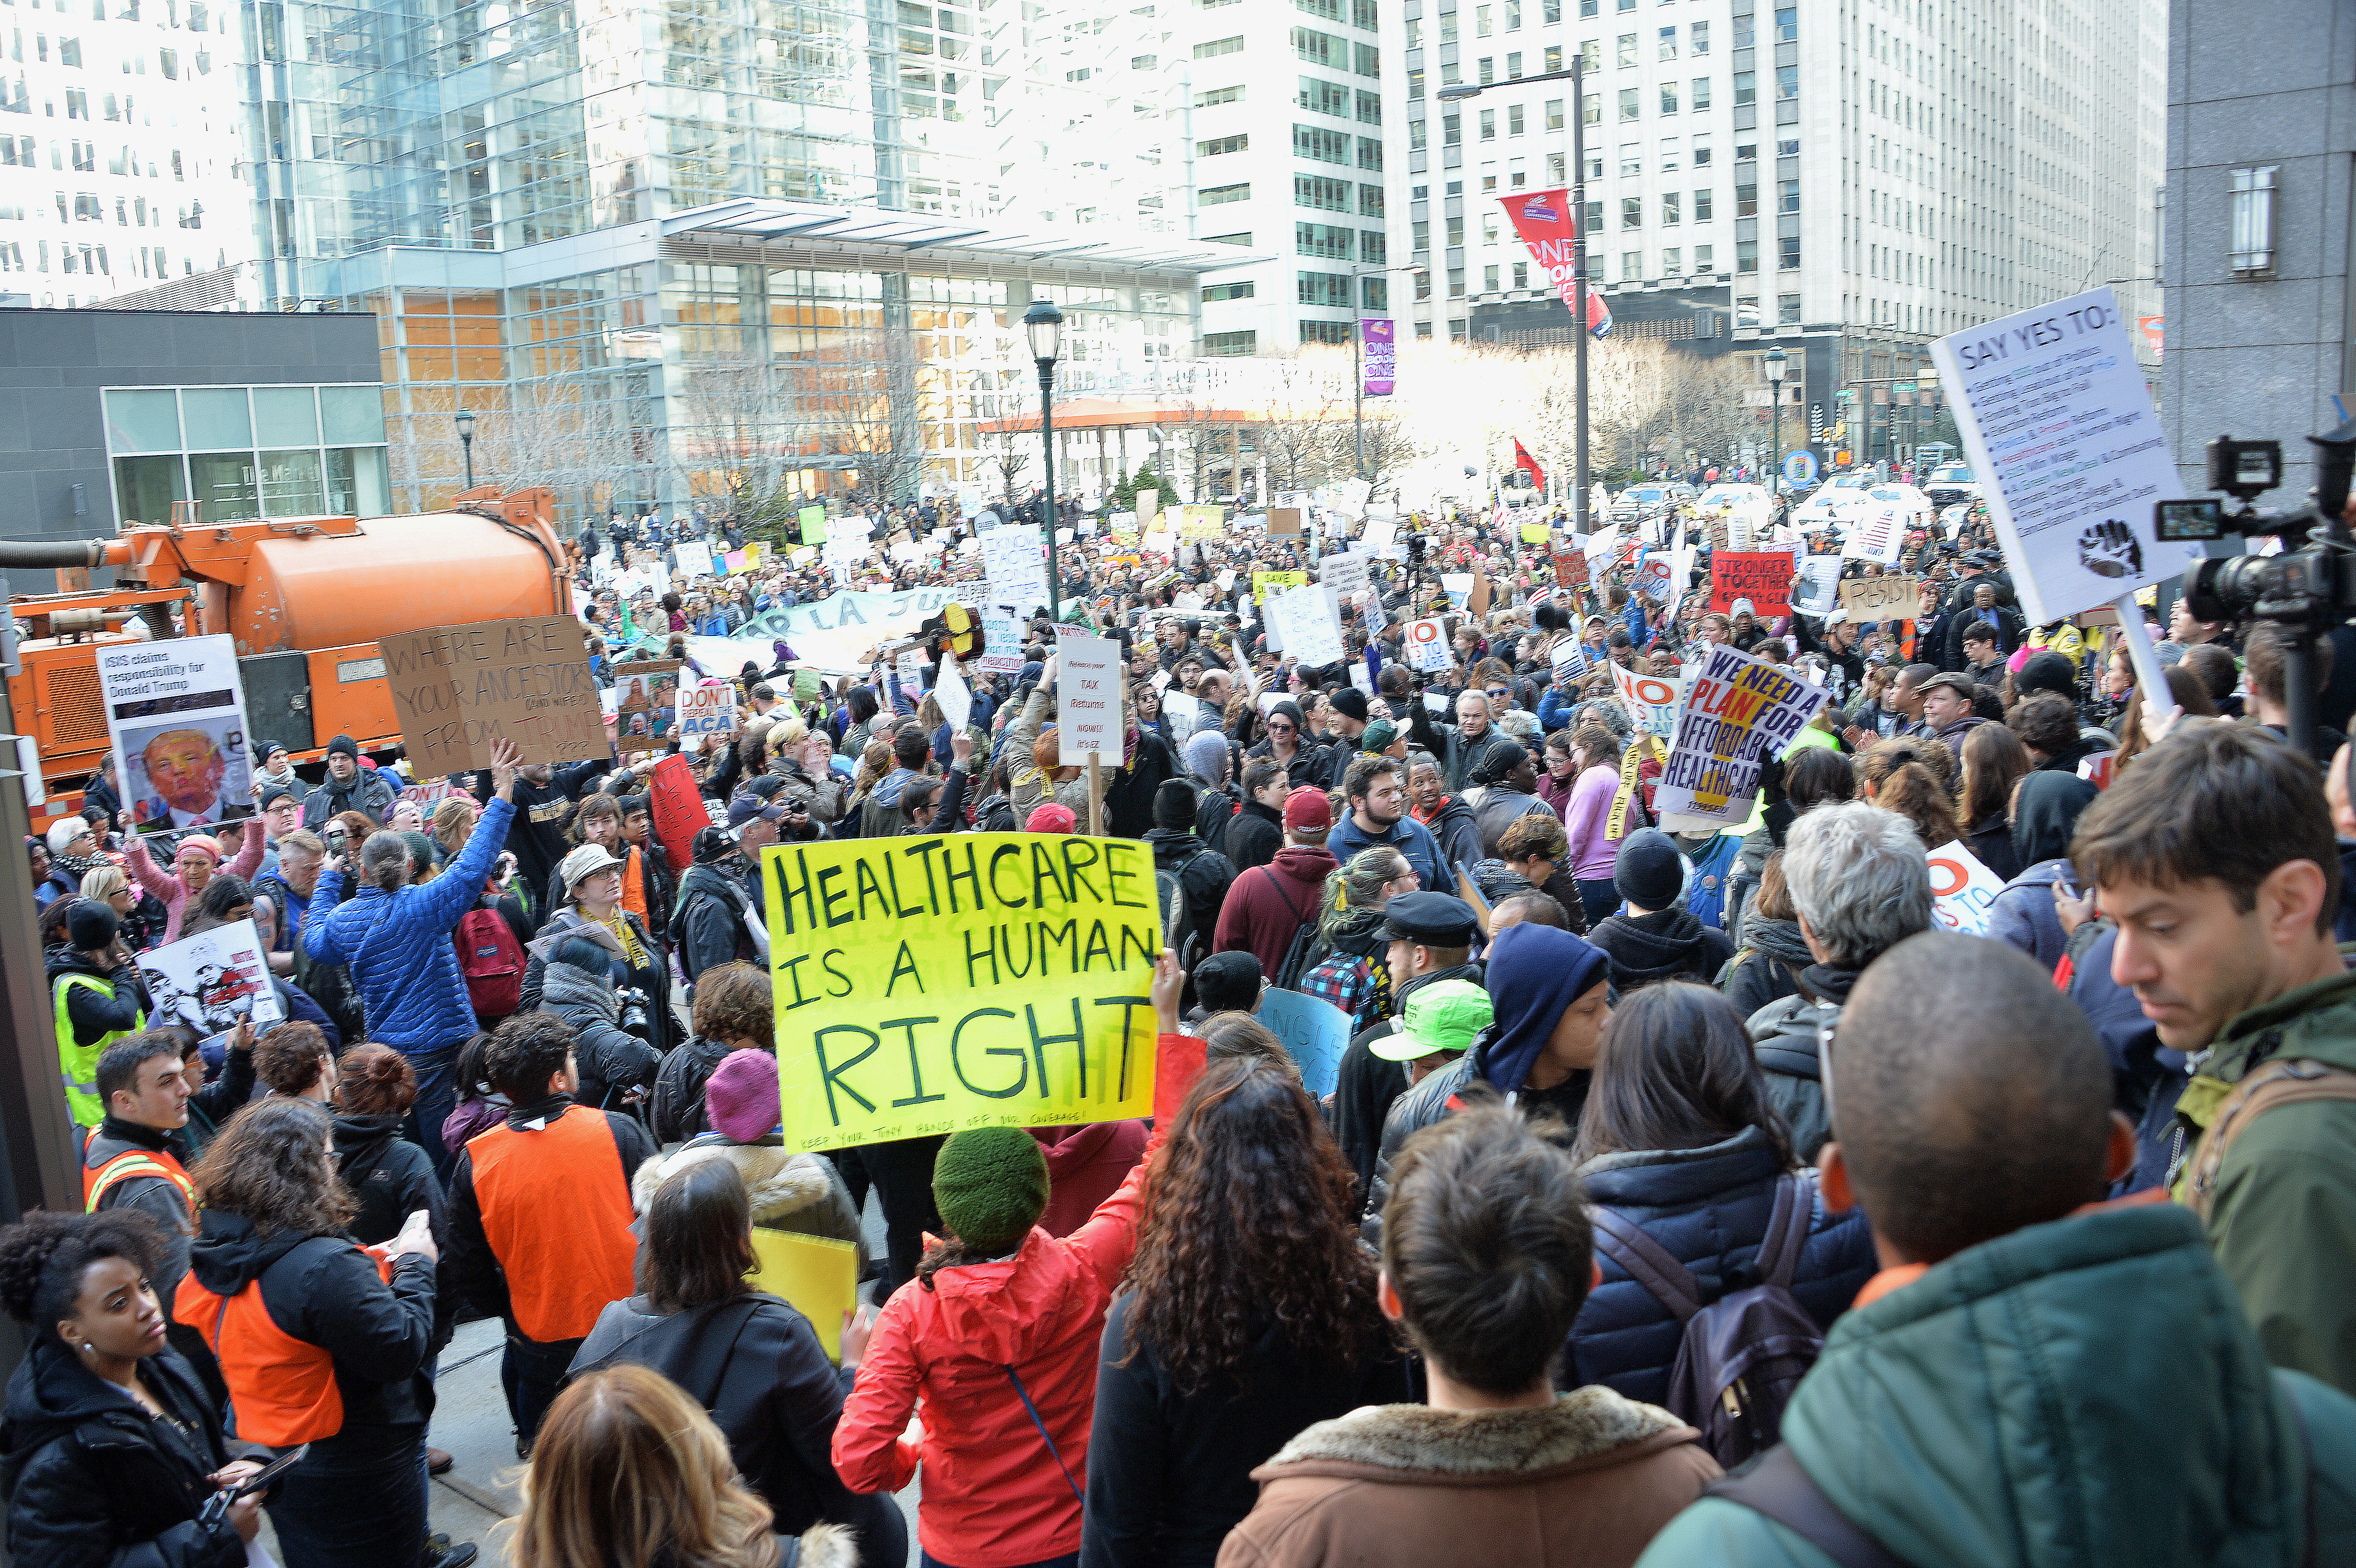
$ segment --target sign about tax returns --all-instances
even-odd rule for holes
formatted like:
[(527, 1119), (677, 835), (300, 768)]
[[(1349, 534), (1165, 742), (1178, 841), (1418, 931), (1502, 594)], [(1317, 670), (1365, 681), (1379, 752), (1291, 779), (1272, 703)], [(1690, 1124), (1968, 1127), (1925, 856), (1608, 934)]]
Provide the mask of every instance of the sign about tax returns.
[(1139, 841), (1072, 836), (966, 834), (770, 847), (764, 857), (784, 1147), (812, 1151), (993, 1125), (1029, 1126), (1137, 1118), (1152, 1115), (1157, 1032), (1149, 990), (1161, 940), (1151, 848)]

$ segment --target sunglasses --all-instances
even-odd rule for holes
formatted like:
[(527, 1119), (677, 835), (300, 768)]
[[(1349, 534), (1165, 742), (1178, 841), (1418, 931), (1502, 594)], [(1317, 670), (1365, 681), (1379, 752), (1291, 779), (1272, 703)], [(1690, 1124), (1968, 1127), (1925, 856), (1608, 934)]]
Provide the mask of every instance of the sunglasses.
[(1294, 732), (1296, 727), (1290, 722), (1280, 720), (1269, 722), (1266, 727), (1271, 734), (1287, 734)]

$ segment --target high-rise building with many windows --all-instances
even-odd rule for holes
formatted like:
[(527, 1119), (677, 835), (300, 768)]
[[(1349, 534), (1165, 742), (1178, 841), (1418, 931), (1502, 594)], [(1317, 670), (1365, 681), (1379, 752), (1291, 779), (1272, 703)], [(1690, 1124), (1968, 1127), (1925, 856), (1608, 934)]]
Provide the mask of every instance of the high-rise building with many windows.
[(1117, 11), (1037, 0), (587, 0), (401, 7), (245, 0), (255, 39), (249, 87), (266, 302), (280, 307), (371, 309), (382, 318), (396, 503), (414, 507), (448, 494), (459, 468), (453, 412), (477, 411), (476, 467), (486, 479), (552, 484), (568, 508), (739, 499), (749, 493), (853, 483), (894, 496), (979, 478), (991, 424), (1036, 399), (1018, 317), (1036, 292), (1053, 295), (1068, 317), (1063, 387), (1081, 390), (1191, 354), (1197, 272), (1234, 253), (1187, 239), (1185, 120), (1155, 8)]
[[(2166, 2), (1962, 0), (1401, 0), (1384, 30), (1401, 64), (1386, 94), (1394, 171), (1392, 252), (1430, 268), (1407, 309), (1413, 335), (1533, 341), (1567, 336), (1571, 319), (1517, 242), (1499, 197), (1571, 184), (1572, 115), (1581, 122), (1589, 281), (1606, 293), (1620, 331), (1742, 352), (1778, 338), (1806, 362), (1789, 391), (1811, 426), (1868, 457), (1906, 446), (1926, 421), (1913, 385), (1934, 336), (2115, 279), (2136, 312), (2153, 310)], [(1522, 80), (1568, 69), (1581, 59), (1580, 93), (1561, 79), (1521, 88)], [(1443, 89), (1484, 90), (1443, 101)]]
[(238, 180), (237, 16), (233, 6), (194, 0), (8, 0), (0, 9), (0, 300), (52, 307), (97, 304), (126, 292), (233, 265), (253, 254), (249, 204)]

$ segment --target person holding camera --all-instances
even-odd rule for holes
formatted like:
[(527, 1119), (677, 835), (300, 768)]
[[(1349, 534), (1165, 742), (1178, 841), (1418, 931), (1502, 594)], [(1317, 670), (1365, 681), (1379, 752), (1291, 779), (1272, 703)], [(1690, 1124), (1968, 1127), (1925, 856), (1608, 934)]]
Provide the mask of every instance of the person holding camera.
[(587, 842), (568, 852), (558, 868), (565, 902), (551, 914), (531, 944), (523, 981), (520, 1011), (530, 1011), (543, 1007), (551, 962), (559, 947), (573, 940), (586, 941), (603, 951), (613, 989), (641, 992), (644, 1026), (637, 1030), (659, 1058), (678, 1041), (670, 1007), (669, 964), (643, 921), (624, 906), (620, 859), (601, 845)]
[(577, 930), (565, 934), (549, 953), (541, 975), (541, 1009), (562, 1019), (575, 1029), (579, 1080), (576, 1102), (596, 1108), (638, 1111), (663, 1060), (643, 1038), (648, 1027), (645, 995), (637, 990), (616, 991), (607, 950)]

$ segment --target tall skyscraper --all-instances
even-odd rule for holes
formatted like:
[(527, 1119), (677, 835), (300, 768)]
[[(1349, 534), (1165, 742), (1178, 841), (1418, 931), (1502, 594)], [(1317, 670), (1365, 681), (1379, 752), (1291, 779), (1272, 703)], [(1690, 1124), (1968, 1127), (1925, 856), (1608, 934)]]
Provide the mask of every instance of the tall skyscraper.
[[(1869, 458), (1908, 444), (1926, 421), (1913, 383), (1929, 370), (1925, 344), (1940, 334), (2115, 278), (2132, 310), (2150, 310), (2161, 151), (2158, 121), (2164, 0), (2031, 5), (1992, 0), (1934, 7), (1922, 0), (1405, 0), (1384, 25), (1402, 64), (1393, 81), (1394, 252), (1431, 268), (1407, 310), (1414, 335), (1527, 341), (1568, 337), (1571, 320), (1516, 241), (1498, 197), (1570, 184), (1570, 113), (1582, 116), (1589, 281), (1607, 294), (1619, 331), (1742, 353), (1779, 339), (1796, 358), (1789, 394), (1806, 423)], [(1517, 88), (1520, 80), (1568, 68), (1575, 52), (1583, 59), (1583, 99), (1575, 106), (1568, 80)], [(1487, 91), (1443, 102), (1440, 90), (1467, 84)]]
[(337, 3), (289, 10), (251, 0), (259, 41), (251, 92), (269, 301), (283, 307), (371, 309), (384, 318), (396, 502), (416, 507), (448, 494), (459, 463), (453, 412), (477, 411), (477, 471), (487, 480), (551, 483), (567, 507), (741, 502), (747, 492), (851, 482), (896, 496), (980, 479), (991, 423), (1035, 404), (1035, 381), (1018, 319), (1035, 293), (1058, 300), (1068, 323), (1060, 388), (1078, 391), (1190, 353), (1196, 273), (1234, 252), (1187, 240), (1182, 75), (1163, 69), (1164, 24), (1151, 14), (1024, 1), (707, 0), (526, 11), (470, 5), (431, 15)]
[(233, 265), (253, 255), (249, 201), (239, 182), (238, 20), (233, 6), (194, 0), (33, 0), (9, 5), (0, 33), (0, 300), (53, 307), (98, 304), (121, 293)]

